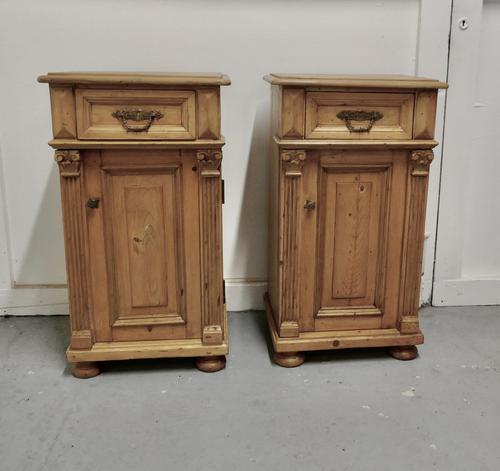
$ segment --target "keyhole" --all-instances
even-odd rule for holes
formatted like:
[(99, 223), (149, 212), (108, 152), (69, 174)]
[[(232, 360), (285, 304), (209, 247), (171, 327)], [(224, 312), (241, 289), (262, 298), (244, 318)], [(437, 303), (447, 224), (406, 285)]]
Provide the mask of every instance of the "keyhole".
[(460, 18), (458, 22), (459, 28), (462, 30), (466, 30), (469, 26), (469, 22), (468, 18), (464, 17), (462, 18)]

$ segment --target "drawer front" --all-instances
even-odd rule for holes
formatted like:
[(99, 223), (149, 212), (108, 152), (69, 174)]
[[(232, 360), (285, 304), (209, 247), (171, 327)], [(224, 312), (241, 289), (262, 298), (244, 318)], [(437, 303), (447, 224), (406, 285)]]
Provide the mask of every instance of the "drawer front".
[(356, 92), (352, 93), (338, 92), (306, 92), (306, 139), (362, 139), (385, 140), (403, 140), (412, 138), (414, 95), (410, 93), (368, 93)]
[(77, 89), (76, 93), (77, 131), (79, 139), (152, 140), (188, 140), (195, 139), (196, 122), (195, 117), (195, 92), (180, 90), (113, 90), (91, 89)]

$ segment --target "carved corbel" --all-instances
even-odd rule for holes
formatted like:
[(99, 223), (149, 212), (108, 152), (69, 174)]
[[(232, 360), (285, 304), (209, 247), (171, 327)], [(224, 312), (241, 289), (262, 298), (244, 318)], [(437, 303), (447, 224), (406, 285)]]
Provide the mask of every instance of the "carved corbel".
[(222, 157), (222, 152), (217, 149), (210, 149), (204, 150), (197, 151), (196, 156), (200, 166), (201, 170), (201, 175), (204, 177), (220, 177), (221, 174), (220, 169)]
[(429, 167), (434, 157), (432, 150), (416, 150), (411, 152), (412, 171), (411, 174), (413, 176), (422, 176), (424, 177), (429, 175)]
[(75, 150), (56, 150), (54, 157), (59, 166), (60, 176), (65, 178), (80, 177), (80, 169), (81, 159), (79, 151)]
[(302, 168), (306, 158), (306, 152), (303, 150), (282, 150), (281, 157), (283, 164), (284, 173), (286, 177), (298, 177), (302, 176)]

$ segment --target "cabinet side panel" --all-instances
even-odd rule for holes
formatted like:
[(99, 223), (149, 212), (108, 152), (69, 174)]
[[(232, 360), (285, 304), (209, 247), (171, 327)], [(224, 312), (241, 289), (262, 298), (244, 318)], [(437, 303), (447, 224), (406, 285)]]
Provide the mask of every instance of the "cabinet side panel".
[(268, 291), (271, 304), (275, 318), (276, 325), (279, 325), (279, 307), (278, 303), (279, 295), (279, 262), (278, 258), (279, 254), (279, 150), (277, 145), (271, 144), (270, 148), (269, 163), (269, 210), (268, 214), (269, 220), (268, 247)]
[(280, 295), (279, 266), (279, 242), (280, 220), (279, 215), (280, 199), (279, 172), (280, 174), (279, 149), (274, 140), (274, 136), (280, 134), (281, 120), (281, 106), (282, 94), (281, 87), (277, 85), (273, 85), (271, 89), (271, 129), (269, 146), (268, 165), (268, 202), (269, 206), (268, 213), (268, 290), (269, 298), (272, 308), (276, 326), (279, 326), (279, 303)]
[(282, 137), (281, 128), (281, 119), (282, 97), (282, 90), (281, 86), (276, 85), (272, 85), (271, 90), (271, 142), (273, 142), (274, 136)]

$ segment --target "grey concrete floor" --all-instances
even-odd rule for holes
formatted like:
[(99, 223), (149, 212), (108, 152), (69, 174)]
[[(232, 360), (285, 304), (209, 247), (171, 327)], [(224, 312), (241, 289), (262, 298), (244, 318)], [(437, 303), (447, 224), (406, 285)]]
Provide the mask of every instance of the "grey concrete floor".
[(423, 309), (421, 318), (426, 341), (417, 360), (403, 363), (388, 357), (382, 349), (309, 353), (303, 366), (286, 370), (270, 363), (267, 331), (263, 313), (235, 313), (230, 315), (231, 352), (225, 372), (206, 374), (196, 370), (191, 359), (108, 363), (102, 375), (86, 381), (71, 377), (63, 356), (68, 339), (68, 318), (0, 318), (0, 471), (112, 471), (271, 470), (330, 471), (489, 470), (500, 470), (500, 307)]

